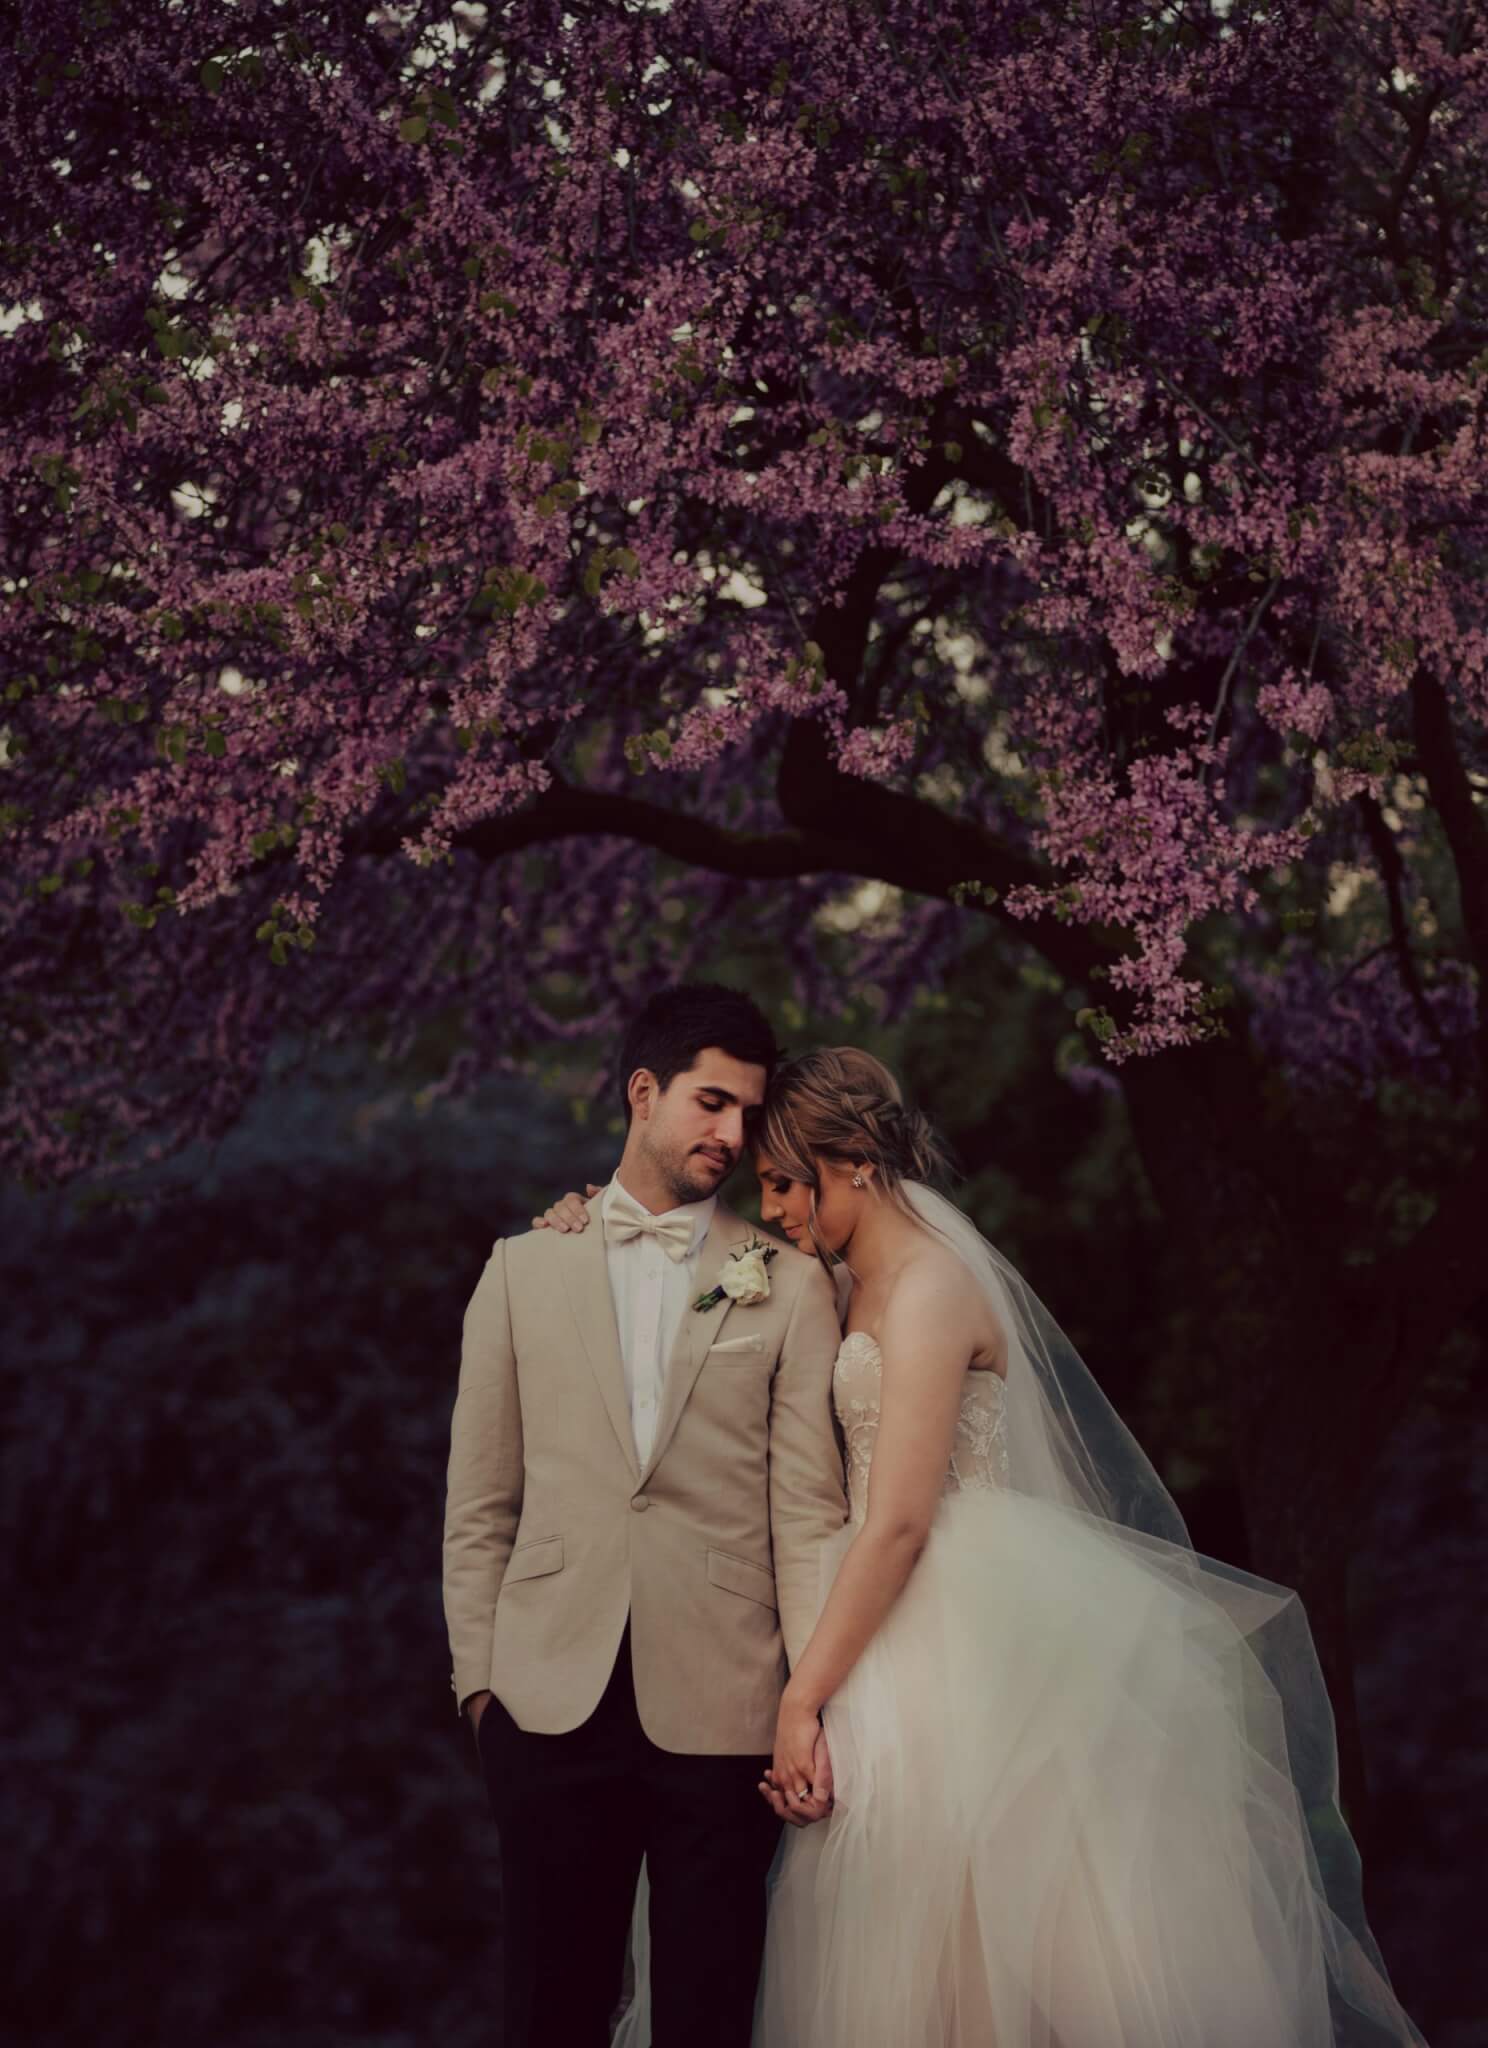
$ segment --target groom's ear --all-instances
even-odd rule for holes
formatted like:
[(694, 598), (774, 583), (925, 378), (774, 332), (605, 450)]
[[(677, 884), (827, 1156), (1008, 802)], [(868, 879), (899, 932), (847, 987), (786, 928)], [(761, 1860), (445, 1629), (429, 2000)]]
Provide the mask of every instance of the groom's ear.
[(647, 1119), (660, 1092), (655, 1075), (650, 1069), (638, 1068), (630, 1075), (626, 1087), (626, 1098), (633, 1114)]

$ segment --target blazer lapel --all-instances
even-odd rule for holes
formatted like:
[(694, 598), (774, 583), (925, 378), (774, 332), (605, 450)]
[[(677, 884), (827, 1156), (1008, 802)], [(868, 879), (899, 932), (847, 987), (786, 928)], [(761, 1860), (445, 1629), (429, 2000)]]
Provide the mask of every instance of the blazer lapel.
[(727, 1296), (708, 1311), (694, 1310), (690, 1303), (716, 1287), (730, 1251), (750, 1238), (750, 1225), (720, 1203), (698, 1258), (694, 1286), (667, 1364), (662, 1407), (653, 1447), (642, 1478), (649, 1478), (666, 1450), (711, 1346), (718, 1341), (720, 1329), (733, 1304)]
[(576, 1269), (568, 1300), (614, 1431), (633, 1475), (639, 1476), (620, 1341), (610, 1284), (600, 1204), (603, 1197), (594, 1197), (588, 1205), (591, 1220), (588, 1228), (573, 1237), (571, 1253)]

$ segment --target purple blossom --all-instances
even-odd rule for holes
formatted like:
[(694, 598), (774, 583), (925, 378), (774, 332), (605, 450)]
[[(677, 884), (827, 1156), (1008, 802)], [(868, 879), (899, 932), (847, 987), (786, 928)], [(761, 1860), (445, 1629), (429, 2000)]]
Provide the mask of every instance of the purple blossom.
[[(1299, 1044), (1299, 1004), (1368, 1063), (1295, 918), (1277, 983), (1278, 917), (1341, 846), (1373, 866), (1396, 912), (1425, 844), (1409, 805), (1438, 817), (1473, 904), (1475, 786), (1487, 712), (1480, 153), (1488, 70), (1426, 0), (1357, 8), (1349, 41), (1320, 15), (1256, 5), (1137, 18), (1127, 7), (754, 6), (723, 0), (570, 17), (528, 0), (500, 11), (276, 12), (210, 0), (119, 10), (22, 0), (0, 84), (0, 138), (14, 174), (1, 392), (7, 442), (4, 763), (7, 1163), (50, 1179), (221, 1126), (285, 1032), (338, 1032), (373, 1014), (396, 1051), (432, 1016), (462, 1017), (451, 1082), (509, 1058), (534, 1031), (599, 1029), (646, 974), (685, 966), (732, 917), (784, 949), (815, 1001), (833, 1001), (841, 963), (820, 913), (864, 877), (895, 886), (895, 914), (853, 942), (891, 1007), (949, 959), (967, 919), (993, 915), (1090, 988), (1093, 1041), (1113, 1064), (1211, 1037), (1223, 978), (1267, 1050)], [(1468, 1001), (1488, 939), (1438, 919), (1420, 960), (1432, 1013)], [(1377, 1057), (1441, 1062), (1374, 1005)]]

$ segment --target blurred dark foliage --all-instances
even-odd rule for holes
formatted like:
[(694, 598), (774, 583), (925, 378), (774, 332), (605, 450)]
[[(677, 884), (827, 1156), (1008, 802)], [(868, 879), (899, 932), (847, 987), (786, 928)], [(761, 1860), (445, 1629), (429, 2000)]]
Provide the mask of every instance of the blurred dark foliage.
[(494, 1839), (451, 1692), (439, 1594), (443, 1468), (463, 1306), (494, 1236), (518, 1226), (520, 1203), (570, 1177), (553, 1131), (573, 1142), (566, 1112), (511, 1095), (455, 1129), (404, 1116), (355, 1140), (337, 1132), (332, 1102), (303, 1089), (268, 1100), (211, 1171), (155, 1208), (75, 1217), (9, 1200), (3, 1254), (9, 1328), (7, 1398), (13, 1674), (7, 1920), (28, 1930), (8, 1988), (29, 2041), (176, 2044), (490, 2044), (497, 1898)]
[[(155, 1201), (127, 1211), (3, 1197), (8, 1613), (4, 1920), (19, 1937), (6, 1982), (15, 2037), (39, 2048), (269, 2048), (496, 2048), (499, 1868), (482, 1790), (450, 1693), (438, 1587), (443, 1468), (463, 1306), (494, 1236), (523, 1226), (539, 1198), (609, 1171), (614, 1133), (576, 1125), (562, 1101), (513, 1081), (468, 1106), (418, 1115), (355, 1075), (279, 1087), (212, 1160), (187, 1165)], [(1361, 1687), (1380, 1823), (1369, 1869), (1375, 1924), (1401, 1990), (1436, 2048), (1481, 2048), (1487, 2002), (1466, 1868), (1485, 1818), (1485, 1674), (1474, 1640), (1488, 1530), (1488, 1432), (1443, 1385), (1403, 1431), (1357, 1566)], [(1030, 1047), (1022, 1020), (998, 1068), (972, 1018), (921, 1026), (899, 1054), (927, 1105), (954, 1104), (967, 1200), (1063, 1317), (1179, 1493), (1201, 1546), (1243, 1561), (1244, 1540), (1204, 1362), (1111, 1095), (1061, 1084), (1036, 1045), (1037, 1087), (1014, 1087)], [(975, 1088), (962, 1058), (980, 1044)]]

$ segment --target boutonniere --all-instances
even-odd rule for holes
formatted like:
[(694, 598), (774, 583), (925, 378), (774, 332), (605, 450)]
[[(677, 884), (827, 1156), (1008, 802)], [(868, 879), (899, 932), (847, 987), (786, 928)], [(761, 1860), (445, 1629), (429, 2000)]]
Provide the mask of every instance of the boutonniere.
[(767, 1298), (770, 1291), (768, 1267), (780, 1248), (758, 1238), (752, 1238), (749, 1242), (735, 1249), (724, 1267), (719, 1284), (693, 1301), (692, 1308), (695, 1312), (709, 1311), (726, 1297), (742, 1305), (751, 1305)]

